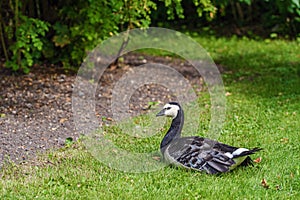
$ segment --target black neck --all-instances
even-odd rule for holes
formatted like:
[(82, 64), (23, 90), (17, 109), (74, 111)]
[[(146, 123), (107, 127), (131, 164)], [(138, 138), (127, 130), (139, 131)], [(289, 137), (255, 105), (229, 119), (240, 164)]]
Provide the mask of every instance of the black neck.
[(184, 114), (182, 109), (181, 108), (178, 112), (177, 116), (172, 120), (171, 126), (164, 137), (161, 143), (160, 148), (163, 155), (166, 148), (168, 144), (170, 144), (173, 139), (175, 138), (179, 138), (181, 135), (182, 128), (184, 123)]

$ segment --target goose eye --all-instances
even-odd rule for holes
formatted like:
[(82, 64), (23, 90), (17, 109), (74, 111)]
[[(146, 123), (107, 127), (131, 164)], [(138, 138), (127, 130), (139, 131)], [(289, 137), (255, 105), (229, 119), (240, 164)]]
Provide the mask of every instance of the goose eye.
[(172, 107), (168, 107), (164, 109), (169, 110), (172, 109), (170, 108)]

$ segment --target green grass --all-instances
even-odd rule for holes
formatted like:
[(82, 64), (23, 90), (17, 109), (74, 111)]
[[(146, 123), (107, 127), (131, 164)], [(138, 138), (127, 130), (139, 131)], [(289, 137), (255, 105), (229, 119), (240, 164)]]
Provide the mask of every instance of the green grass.
[[(112, 169), (96, 160), (91, 156), (80, 142), (70, 147), (49, 153), (40, 157), (37, 164), (16, 165), (8, 164), (1, 171), (2, 177), (0, 181), (0, 199), (300, 199), (300, 131), (300, 43), (284, 41), (256, 41), (247, 39), (203, 37), (196, 37), (197, 41), (210, 52), (215, 61), (226, 68), (223, 78), (227, 93), (228, 91), (226, 120), (224, 127), (218, 139), (223, 142), (237, 146), (254, 147), (258, 146), (264, 148), (262, 152), (257, 153), (253, 158), (261, 157), (262, 161), (253, 167), (237, 169), (230, 173), (219, 176), (212, 176), (170, 167), (166, 167), (158, 171), (146, 173), (126, 173)], [(118, 128), (107, 128), (107, 131), (113, 133), (109, 138), (120, 144), (120, 147), (139, 152), (156, 149), (164, 133), (156, 135), (152, 138), (142, 139), (138, 137), (125, 137), (118, 141)], [(209, 104), (209, 96), (205, 92), (199, 95), (199, 104), (201, 108), (201, 123), (198, 135), (204, 135), (207, 130), (210, 117)], [(264, 178), (267, 182), (269, 189), (262, 187), (261, 182)], [(136, 120), (147, 120), (147, 117), (141, 117)]]

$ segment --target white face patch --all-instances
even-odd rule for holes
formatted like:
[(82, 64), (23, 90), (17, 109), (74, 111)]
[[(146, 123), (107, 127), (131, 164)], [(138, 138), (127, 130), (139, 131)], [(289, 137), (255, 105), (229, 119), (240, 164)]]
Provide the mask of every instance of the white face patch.
[(164, 107), (164, 115), (167, 116), (174, 118), (176, 117), (180, 108), (178, 107), (180, 106), (170, 104), (166, 104)]

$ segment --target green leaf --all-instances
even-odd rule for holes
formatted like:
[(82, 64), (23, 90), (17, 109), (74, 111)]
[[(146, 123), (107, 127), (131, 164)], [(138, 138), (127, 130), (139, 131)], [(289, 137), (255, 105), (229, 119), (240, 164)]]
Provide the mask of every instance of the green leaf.
[(68, 137), (67, 139), (66, 137), (65, 144), (67, 146), (71, 146), (74, 142), (72, 137)]
[(300, 8), (300, 1), (298, 0), (292, 0), (292, 3), (297, 6), (297, 10), (298, 9)]

